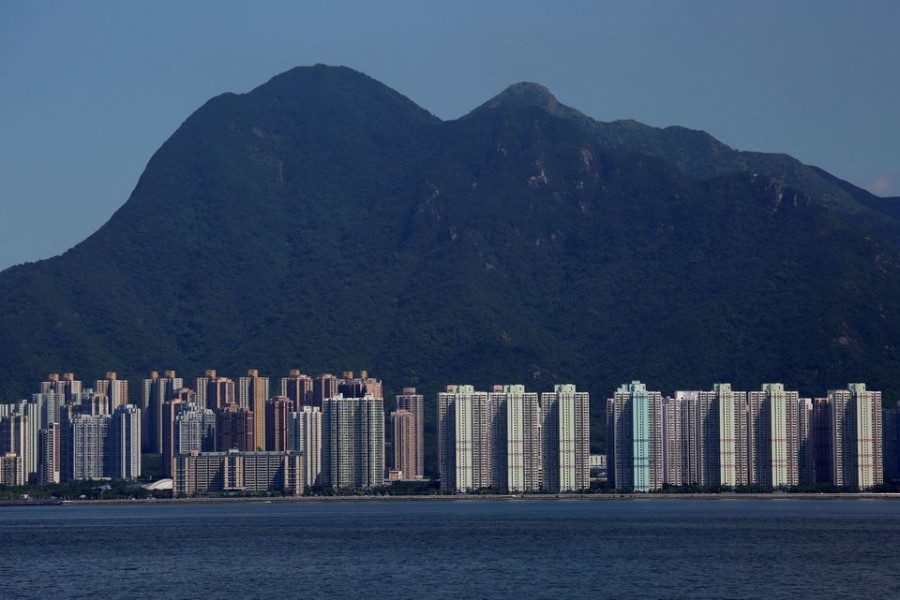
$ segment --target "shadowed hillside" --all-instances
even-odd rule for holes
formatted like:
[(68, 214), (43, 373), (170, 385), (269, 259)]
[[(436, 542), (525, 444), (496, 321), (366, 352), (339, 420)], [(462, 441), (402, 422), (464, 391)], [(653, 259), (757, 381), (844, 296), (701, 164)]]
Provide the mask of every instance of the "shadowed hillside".
[(896, 221), (824, 175), (787, 157), (738, 153), (700, 132), (677, 129), (656, 130), (633, 122), (599, 123), (557, 102), (544, 88), (521, 83), (461, 119), (444, 123), (386, 86), (349, 69), (319, 66), (288, 71), (246, 95), (219, 95), (191, 115), (152, 158), (127, 203), (97, 232), (61, 257), (9, 269), (0, 275), (0, 385), (6, 401), (31, 393), (48, 372), (73, 371), (87, 381), (112, 368), (123, 377), (142, 378), (152, 369), (174, 368), (190, 379), (209, 367), (236, 376), (252, 366), (275, 378), (296, 367), (310, 373), (366, 368), (392, 392), (416, 384), (429, 398), (447, 383), (523, 383), (539, 391), (566, 380), (592, 392), (593, 442), (602, 447), (602, 400), (624, 381), (641, 378), (654, 389), (709, 388), (715, 381), (730, 381), (742, 389), (777, 380), (810, 395), (860, 379), (894, 399), (900, 300), (899, 254), (891, 243)]

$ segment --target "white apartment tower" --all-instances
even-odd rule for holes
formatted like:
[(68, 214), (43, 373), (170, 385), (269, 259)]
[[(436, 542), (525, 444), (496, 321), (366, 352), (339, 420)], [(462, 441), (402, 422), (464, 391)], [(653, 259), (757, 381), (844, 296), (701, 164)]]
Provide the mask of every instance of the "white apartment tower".
[(61, 479), (60, 470), (61, 462), (61, 434), (60, 423), (52, 423), (40, 431), (40, 453), (39, 484), (51, 484), (60, 483)]
[(483, 395), (470, 385), (447, 385), (445, 392), (438, 393), (438, 439), (439, 465), (442, 490), (464, 492), (476, 489), (475, 471), (474, 430), (473, 419), (476, 394)]
[(831, 418), (831, 436), (833, 479), (834, 485), (863, 490), (883, 483), (882, 428), (882, 405), (881, 392), (867, 390), (864, 383), (851, 383), (846, 390), (828, 390), (829, 411)]
[(748, 393), (749, 483), (771, 487), (794, 486), (798, 485), (799, 407), (799, 394), (795, 391), (786, 391), (782, 383), (765, 383), (761, 390)]
[(320, 484), (322, 465), (322, 413), (317, 407), (303, 406), (298, 411), (290, 414), (288, 421), (288, 450), (302, 452), (304, 487), (313, 487)]
[(141, 476), (141, 453), (142, 413), (137, 406), (129, 404), (119, 405), (113, 412), (109, 428), (107, 474), (113, 478), (134, 479)]
[(713, 484), (732, 487), (748, 485), (748, 454), (746, 445), (747, 435), (747, 393), (743, 391), (733, 391), (729, 383), (717, 383), (713, 389), (714, 398), (713, 402), (715, 419), (718, 425), (717, 446), (718, 472)]
[(589, 459), (590, 453), (589, 430), (589, 393), (579, 392), (574, 384), (559, 384), (554, 386), (554, 391), (541, 394), (540, 403), (542, 417), (541, 430), (542, 448), (541, 457), (542, 465), (543, 489), (556, 493), (576, 492), (589, 489), (590, 485)]
[(663, 399), (663, 408), (662, 412), (663, 422), (662, 426), (663, 440), (663, 459), (664, 483), (675, 486), (681, 486), (685, 484), (683, 464), (683, 408), (681, 399), (677, 397), (667, 397)]
[(475, 391), (471, 385), (448, 385), (445, 392), (438, 393), (439, 458), (441, 473), (442, 489), (450, 491), (470, 491), (485, 488), (515, 491), (535, 491), (540, 487), (540, 415), (537, 394), (527, 393), (521, 385), (495, 386), (492, 392)]
[(106, 449), (111, 417), (105, 414), (97, 415), (86, 415), (82, 414), (74, 416), (66, 430), (67, 434), (62, 447), (61, 475), (64, 480), (98, 479), (106, 475), (106, 466), (105, 461), (107, 454)]
[(322, 411), (322, 477), (324, 485), (335, 488), (367, 489), (383, 485), (384, 479), (384, 411), (382, 398), (369, 395), (359, 398), (345, 398), (340, 394), (323, 400)]
[(498, 407), (496, 443), (491, 453), (496, 455), (499, 486), (510, 492), (531, 492), (540, 490), (541, 462), (541, 423), (542, 415), (537, 393), (526, 392), (524, 385), (514, 385), (495, 386), (489, 398), (489, 405)]
[(23, 485), (28, 482), (29, 474), (36, 469), (31, 460), (35, 453), (33, 449), (31, 418), (25, 412), (26, 406), (20, 406), (20, 412), (15, 412), (0, 421), (0, 454), (9, 453), (16, 454), (18, 459), (15, 463), (16, 473), (15, 477), (16, 485)]

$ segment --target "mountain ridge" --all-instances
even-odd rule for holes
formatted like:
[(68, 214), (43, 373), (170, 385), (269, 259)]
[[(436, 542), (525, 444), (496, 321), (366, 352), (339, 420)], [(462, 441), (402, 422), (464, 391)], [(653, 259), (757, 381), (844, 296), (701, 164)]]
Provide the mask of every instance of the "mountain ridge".
[(9, 400), (30, 392), (47, 372), (74, 371), (88, 380), (111, 369), (131, 378), (172, 367), (190, 378), (211, 367), (232, 377), (256, 367), (274, 378), (296, 367), (311, 373), (364, 369), (384, 379), (389, 393), (414, 384), (430, 395), (449, 382), (469, 382), (482, 386), (519, 380), (541, 389), (568, 380), (592, 392), (595, 446), (602, 447), (602, 400), (621, 382), (639, 378), (664, 391), (731, 380), (738, 388), (778, 379), (811, 395), (861, 378), (893, 398), (894, 339), (900, 336), (900, 261), (896, 247), (820, 196), (816, 186), (793, 185), (759, 170), (705, 162), (713, 151), (734, 159), (731, 149), (700, 132), (671, 131), (658, 139), (635, 125), (637, 140), (615, 141), (629, 132), (558, 107), (534, 84), (517, 88), (522, 103), (485, 104), (459, 119), (443, 122), (392, 89), (350, 69), (317, 66), (290, 70), (246, 94), (218, 95), (192, 114), (154, 154), (129, 199), (102, 228), (58, 258), (9, 269), (0, 274), (0, 341), (8, 351), (0, 362), (0, 388)]

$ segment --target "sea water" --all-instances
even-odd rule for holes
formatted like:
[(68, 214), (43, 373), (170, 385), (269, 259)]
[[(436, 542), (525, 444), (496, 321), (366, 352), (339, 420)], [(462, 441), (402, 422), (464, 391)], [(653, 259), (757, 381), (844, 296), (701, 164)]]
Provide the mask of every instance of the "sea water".
[(0, 598), (557, 598), (900, 598), (900, 500), (856, 499), (818, 500), (687, 499), (585, 500), (339, 501), (311, 502), (77, 505), (0, 508)]

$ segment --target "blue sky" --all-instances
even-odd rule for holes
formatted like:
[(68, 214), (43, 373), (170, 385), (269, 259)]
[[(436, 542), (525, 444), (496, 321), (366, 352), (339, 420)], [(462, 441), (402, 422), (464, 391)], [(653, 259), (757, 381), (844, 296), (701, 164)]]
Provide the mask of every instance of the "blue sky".
[(334, 1), (328, 2), (259, 1), (251, 3), (159, 0), (152, 2), (57, 2), (0, 0), (0, 268), (57, 255), (94, 232), (126, 201), (150, 156), (187, 116), (209, 98), (225, 91), (246, 92), (293, 66), (321, 63), (349, 65), (387, 84), (443, 119), (457, 118), (518, 80), (536, 81), (548, 86), (561, 101), (603, 121), (631, 118), (656, 126), (680, 125), (704, 130), (737, 149), (787, 153), (882, 195), (900, 195), (900, 1), (667, 1), (614, 3), (596, 1), (516, 2)]

